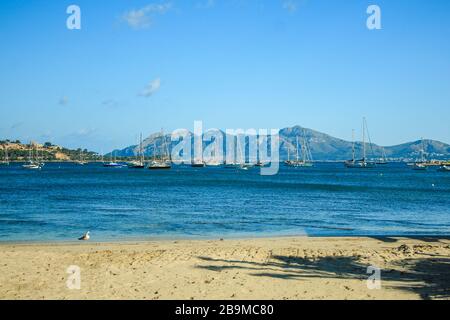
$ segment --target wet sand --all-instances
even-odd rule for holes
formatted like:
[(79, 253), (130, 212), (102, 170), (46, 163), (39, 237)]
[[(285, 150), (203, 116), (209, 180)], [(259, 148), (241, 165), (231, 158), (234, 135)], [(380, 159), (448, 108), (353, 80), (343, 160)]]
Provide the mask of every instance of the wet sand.
[[(98, 243), (90, 242), (63, 244), (0, 244), (0, 299), (450, 299), (450, 238), (321, 238), (293, 237), (238, 240), (162, 241), (146, 242)], [(68, 289), (66, 282), (69, 277), (67, 270), (70, 265), (80, 266), (81, 289)], [(381, 289), (368, 289), (367, 282), (369, 265), (381, 268)]]

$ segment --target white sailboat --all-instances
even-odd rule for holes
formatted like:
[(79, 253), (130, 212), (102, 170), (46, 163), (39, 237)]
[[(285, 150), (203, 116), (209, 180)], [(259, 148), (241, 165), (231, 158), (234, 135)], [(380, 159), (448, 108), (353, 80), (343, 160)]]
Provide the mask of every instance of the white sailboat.
[(219, 144), (215, 142), (214, 148), (212, 154), (210, 158), (205, 161), (206, 166), (211, 167), (217, 167), (222, 165), (223, 163), (224, 162), (220, 162), (218, 156), (217, 156), (219, 153)]
[(421, 140), (420, 159), (420, 160), (415, 162), (413, 165), (413, 170), (420, 171), (425, 171), (427, 170), (427, 166), (425, 165), (426, 161), (425, 157), (424, 142), (423, 137)]
[(241, 170), (248, 170), (248, 169), (253, 167), (253, 165), (249, 163), (247, 163), (245, 159), (245, 155), (242, 148), (239, 137), (237, 137), (237, 146), (239, 153), (239, 160), (237, 164), (237, 167)]
[(156, 144), (154, 145), (153, 160), (148, 166), (148, 169), (153, 170), (168, 170), (172, 168), (170, 157), (170, 155), (165, 136), (163, 130), (161, 132), (161, 136), (163, 139), (162, 145), (160, 146), (159, 159)]
[(128, 168), (135, 169), (141, 169), (145, 168), (145, 163), (143, 150), (142, 135), (143, 134), (140, 134), (140, 138), (139, 149), (137, 155), (136, 160), (132, 161), (128, 163)]
[(388, 163), (386, 155), (385, 148), (383, 147), (381, 147), (382, 151), (382, 157), (375, 163), (378, 165), (387, 165)]
[[(231, 161), (225, 161), (225, 163), (224, 167), (228, 169), (235, 169), (240, 167), (240, 166), (237, 162), (237, 145), (233, 143), (233, 149), (234, 159)], [(232, 138), (234, 143), (234, 139), (236, 139), (236, 140), (238, 139), (233, 136)]]
[[(117, 163), (115, 153), (115, 151), (113, 151), (110, 155), (110, 162), (108, 163), (104, 163), (103, 166), (104, 167), (120, 168), (124, 165)], [(113, 158), (114, 156), (114, 160)]]
[[(345, 166), (348, 168), (372, 168), (376, 166), (377, 165), (373, 162), (368, 162), (366, 158), (366, 137), (367, 125), (366, 120), (367, 119), (363, 118), (362, 135), (363, 138), (362, 143), (362, 159), (357, 160), (356, 158), (355, 160), (355, 149), (354, 134), (354, 130), (353, 133), (352, 156), (352, 160), (349, 160), (345, 162)], [(370, 136), (369, 139), (370, 141)]]
[(36, 156), (34, 159), (33, 149), (33, 145), (30, 141), (29, 157), (29, 161), (28, 164), (24, 164), (22, 167), (26, 169), (35, 170), (41, 170), (44, 165), (44, 163), (39, 161), (37, 146), (36, 149)]
[(311, 167), (313, 166), (312, 159), (312, 155), (306, 139), (306, 135), (305, 130), (303, 130), (302, 145), (301, 144), (302, 159), (300, 159), (299, 150), (299, 138), (297, 135), (296, 140), (296, 160), (292, 161), (289, 161), (288, 165), (295, 167)]
[(291, 151), (289, 143), (288, 142), (287, 151), (287, 159), (284, 163), (286, 164), (284, 165), (291, 165), (292, 161), (290, 159), (290, 155)]
[(85, 165), (88, 163), (84, 160), (83, 151), (81, 148), (80, 151), (79, 159), (75, 161), (76, 164), (81, 165)]

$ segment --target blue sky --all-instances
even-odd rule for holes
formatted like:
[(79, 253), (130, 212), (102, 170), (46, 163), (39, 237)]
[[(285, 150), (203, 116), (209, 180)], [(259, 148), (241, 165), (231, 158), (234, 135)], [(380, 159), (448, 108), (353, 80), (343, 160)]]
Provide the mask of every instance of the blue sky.
[[(163, 128), (168, 131), (178, 128), (192, 129), (194, 120), (203, 120), (205, 128), (281, 128), (297, 124), (351, 140), (351, 129), (360, 129), (362, 116), (367, 117), (373, 142), (384, 145), (391, 145), (426, 137), (450, 143), (450, 2), (445, 0), (217, 0), (169, 1), (115, 0), (103, 1), (81, 0), (0, 1), (0, 137), (24, 140), (50, 141), (70, 147), (84, 147), (103, 152), (135, 143), (138, 133), (150, 134)], [(82, 30), (66, 29), (66, 8), (73, 3), (80, 6), (82, 14)], [(367, 7), (371, 4), (379, 4), (382, 14), (382, 31), (366, 29)]]

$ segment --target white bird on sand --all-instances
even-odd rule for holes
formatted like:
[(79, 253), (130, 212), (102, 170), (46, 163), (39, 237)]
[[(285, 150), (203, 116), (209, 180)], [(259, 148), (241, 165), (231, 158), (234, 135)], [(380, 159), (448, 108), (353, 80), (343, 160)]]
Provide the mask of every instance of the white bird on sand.
[(79, 240), (86, 241), (90, 239), (90, 233), (88, 230), (88, 232), (83, 235), (83, 236), (78, 239)]

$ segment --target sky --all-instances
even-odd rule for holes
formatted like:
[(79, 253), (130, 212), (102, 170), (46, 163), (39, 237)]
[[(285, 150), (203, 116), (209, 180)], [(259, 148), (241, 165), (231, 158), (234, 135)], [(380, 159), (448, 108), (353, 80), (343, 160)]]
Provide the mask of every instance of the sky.
[[(360, 132), (362, 117), (366, 117), (373, 143), (391, 145), (417, 140), (423, 137), (450, 143), (450, 0), (196, 0), (108, 0), (27, 0), (29, 1), (0, 1), (0, 139), (19, 139), (23, 141), (51, 142), (71, 148), (81, 147), (100, 152), (135, 144), (140, 131), (146, 136), (163, 128), (167, 132), (180, 128), (193, 130), (194, 120), (202, 120), (205, 128), (236, 129), (271, 129), (299, 125), (350, 141), (353, 128)], [(368, 5), (377, 4), (381, 10), (381, 30), (369, 30), (366, 25)], [(81, 8), (81, 30), (67, 29), (67, 7), (73, 3)]]

